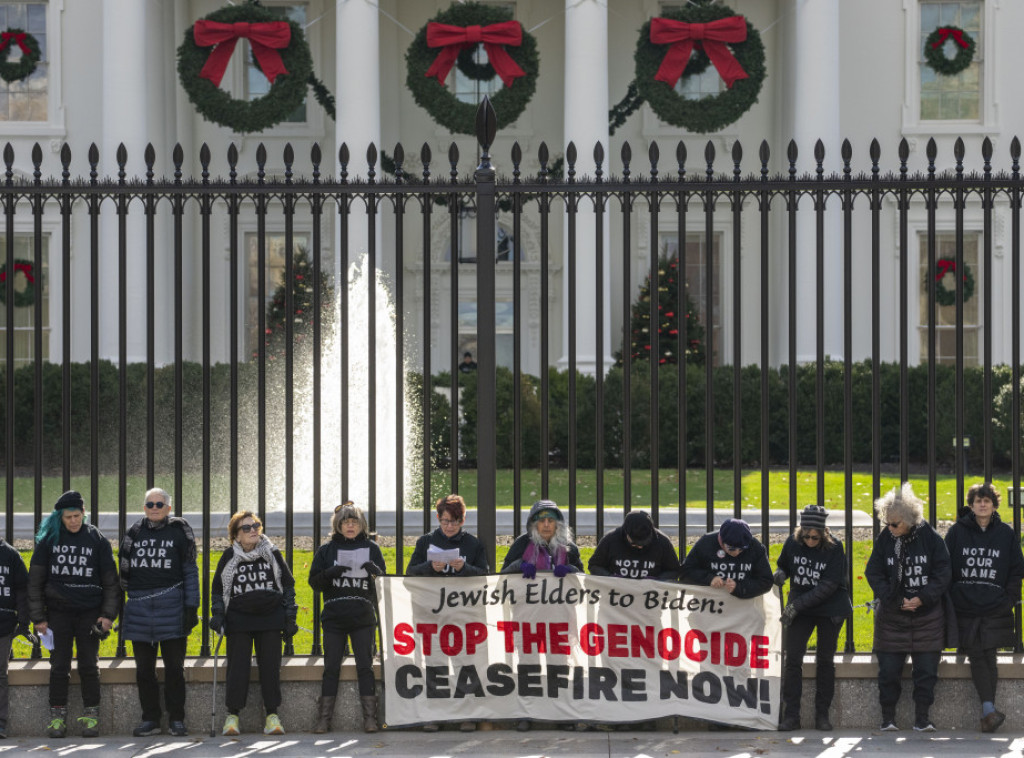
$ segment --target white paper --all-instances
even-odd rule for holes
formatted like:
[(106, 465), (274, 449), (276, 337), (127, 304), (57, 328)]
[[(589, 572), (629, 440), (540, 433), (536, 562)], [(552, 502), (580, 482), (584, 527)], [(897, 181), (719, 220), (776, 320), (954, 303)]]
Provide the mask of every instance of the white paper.
[(434, 545), (429, 545), (427, 553), (427, 559), (431, 562), (442, 562), (448, 564), (462, 559), (459, 549), (441, 549)]
[(38, 634), (42, 646), (51, 652), (54, 648), (54, 638), (52, 630), (48, 627), (44, 633)]
[(340, 565), (349, 566), (350, 570), (342, 576), (352, 578), (363, 578), (367, 576), (366, 571), (361, 567), (370, 560), (370, 548), (359, 548), (354, 550), (346, 550), (338, 549), (337, 554), (336, 565)]

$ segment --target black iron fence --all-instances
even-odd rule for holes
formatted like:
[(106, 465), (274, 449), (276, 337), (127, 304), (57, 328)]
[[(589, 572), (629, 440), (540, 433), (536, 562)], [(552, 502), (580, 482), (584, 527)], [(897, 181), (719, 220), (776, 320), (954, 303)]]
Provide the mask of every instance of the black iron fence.
[[(981, 171), (966, 171), (963, 142), (956, 141), (953, 170), (939, 171), (934, 140), (926, 148), (927, 170), (912, 173), (905, 140), (885, 171), (876, 141), (856, 174), (851, 144), (841, 145), (839, 172), (827, 172), (824, 145), (815, 145), (811, 173), (794, 143), (775, 173), (767, 142), (751, 162), (738, 143), (723, 161), (709, 141), (696, 163), (681, 140), (666, 162), (653, 142), (640, 162), (624, 144), (615, 174), (599, 144), (584, 160), (570, 143), (561, 164), (541, 145), (534, 162), (512, 147), (509, 174), (499, 180), (488, 153), (496, 138), (493, 112), (485, 101), (478, 116), (479, 163), (469, 178), (454, 144), (440, 173), (428, 146), (410, 163), (400, 144), (382, 166), (375, 146), (356, 159), (341, 145), (338, 175), (327, 177), (318, 145), (299, 179), (291, 146), (272, 164), (261, 145), (247, 174), (233, 145), (227, 152), (227, 178), (216, 178), (209, 149), (199, 151), (199, 178), (187, 177), (181, 147), (172, 152), (173, 175), (158, 178), (154, 149), (145, 150), (145, 175), (129, 179), (127, 152), (118, 150), (116, 179), (101, 178), (99, 150), (88, 150), (88, 172), (76, 177), (71, 149), (62, 148), (60, 178), (43, 179), (41, 148), (32, 149), (32, 175), (18, 173), (12, 146), (4, 149), (4, 452), (6, 535), (12, 540), (18, 503), (31, 500), (34, 525), (51, 506), (43, 491), (85, 475), (93, 520), (100, 514), (102, 480), (114, 480), (121, 538), (132, 511), (128, 491), (171, 478), (176, 509), (202, 510), (203, 612), (209, 616), (211, 515), (254, 502), (285, 513), (286, 559), (292, 563), (295, 518), (311, 519), (314, 544), (321, 542), (321, 512), (362, 486), (373, 526), (383, 509), (393, 509), (399, 572), (407, 560), (402, 538), (429, 531), (435, 496), (475, 479), (477, 530), (494, 555), (498, 506), (510, 505), (518, 532), (524, 503), (549, 494), (553, 470), (568, 468), (567, 511), (574, 527), (582, 506), (595, 505), (597, 537), (605, 532), (605, 510), (635, 508), (634, 469), (650, 471), (650, 509), (656, 521), (673, 511), (682, 536), (692, 526), (715, 529), (716, 485), (732, 485), (731, 512), (740, 516), (744, 469), (759, 471), (762, 538), (769, 539), (771, 470), (787, 470), (789, 528), (797, 522), (799, 466), (814, 469), (818, 502), (826, 502), (826, 470), (842, 470), (846, 544), (853, 544), (854, 470), (869, 470), (876, 499), (883, 471), (928, 473), (929, 520), (937, 521), (937, 473), (956, 472), (955, 503), (963, 503), (968, 454), (987, 480), (1001, 460), (1016, 492), (1020, 478), (1020, 143), (1012, 140), (1007, 170), (992, 171), (993, 145), (983, 142)], [(676, 239), (674, 310), (700, 321), (704, 330), (702, 358), (687, 327), (662, 330), (660, 229)], [(476, 371), (461, 374), (460, 293), (472, 285)], [(497, 276), (509, 282), (511, 353), (498, 355)], [(687, 472), (696, 469), (706, 485), (703, 516), (688, 524)], [(827, 314), (841, 296), (841, 360), (826, 353)], [(511, 503), (497, 502), (498, 459), (511, 470)], [(814, 265), (814, 293), (798, 289), (798, 270), (806, 259)], [(1008, 285), (994, 281), (993, 250), (997, 233)], [(463, 255), (461, 230), (468, 218), (475, 231), (475, 256)], [(952, 286), (929, 285), (939, 262), (956, 272)], [(577, 336), (599, 346), (582, 373)], [(524, 486), (524, 459), (538, 469), (540, 492)], [(267, 260), (276, 238), (283, 252), (279, 282)], [(798, 355), (798, 339), (813, 333), (814, 359)], [(605, 487), (609, 464), (622, 471), (622, 489)], [(638, 358), (634, 315), (649, 324)], [(576, 487), (582, 465), (595, 485), (583, 495)], [(379, 335), (388, 333), (394, 360), (382, 361)], [(324, 349), (333, 336), (337, 366), (328, 373)], [(160, 303), (165, 303), (173, 328), (157, 329)], [(658, 484), (667, 469), (676, 479), (671, 497)], [(800, 319), (800, 303), (814, 301), (814, 320)], [(609, 334), (605, 317), (615, 309), (621, 326)], [(380, 481), (390, 482), (393, 502), (381, 502)], [(368, 410), (355, 429), (352, 408), (359, 402)], [(593, 303), (594, 313), (577, 317), (579, 299)], [(366, 370), (358, 384), (348, 380), (356, 362)], [(31, 480), (31, 495), (15, 496), (22, 479)], [(367, 335), (362, 354), (351, 354), (358, 334)], [(813, 219), (812, 235), (800, 237), (802, 219)], [(133, 359), (129, 345), (144, 345), (145, 358)], [(610, 371), (604, 360), (618, 349), (622, 356)], [(204, 621), (202, 653), (209, 654), (210, 634)], [(357, 472), (350, 463), (354, 449), (364, 452)], [(194, 481), (198, 503), (182, 497)], [(145, 292), (143, 313), (129, 303)], [(365, 254), (361, 280), (352, 265)], [(317, 618), (312, 652), (320, 652)]]

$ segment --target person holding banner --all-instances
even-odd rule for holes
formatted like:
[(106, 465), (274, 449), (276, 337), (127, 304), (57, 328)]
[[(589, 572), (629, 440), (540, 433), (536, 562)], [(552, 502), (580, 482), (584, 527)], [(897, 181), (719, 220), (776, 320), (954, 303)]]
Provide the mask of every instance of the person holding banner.
[(30, 616), (28, 602), (28, 573), (21, 555), (15, 548), (0, 537), (0, 739), (6, 739), (9, 708), (8, 668), (12, 645), (16, 636), (24, 636), (33, 640), (37, 639), (29, 631)]
[(371, 733), (378, 731), (376, 683), (373, 668), (373, 654), (377, 622), (377, 609), (374, 577), (385, 574), (385, 562), (379, 546), (370, 537), (367, 521), (361, 509), (350, 500), (334, 508), (331, 539), (318, 548), (311, 565), (308, 581), (313, 589), (323, 594), (321, 621), (323, 627), (324, 669), (318, 706), (318, 719), (313, 730), (317, 735), (330, 731), (338, 690), (340, 669), (348, 641), (355, 659), (364, 732)]
[(213, 580), (211, 629), (226, 637), (226, 656), (225, 700), (228, 712), (222, 731), (223, 736), (239, 736), (239, 714), (246, 704), (254, 645), (264, 707), (267, 714), (263, 733), (269, 735), (285, 734), (277, 712), (281, 703), (280, 670), (282, 655), (282, 636), (293, 636), (298, 631), (294, 579), (279, 550), (262, 532), (262, 523), (256, 514), (245, 509), (234, 514), (229, 521), (228, 532), (232, 544), (220, 557)]
[(650, 515), (644, 511), (632, 511), (625, 516), (622, 525), (603, 537), (598, 544), (588, 564), (590, 575), (611, 576), (638, 579), (647, 578), (676, 581), (679, 571), (679, 558), (668, 536), (656, 528)]
[[(439, 499), (435, 505), (439, 527), (431, 533), (424, 535), (418, 540), (406, 572), (407, 576), (478, 576), (490, 573), (490, 568), (485, 548), (478, 538), (462, 529), (466, 512), (465, 500), (459, 494), (450, 494)], [(460, 724), (460, 731), (467, 732), (476, 731), (476, 722), (465, 721)], [(437, 732), (441, 726), (438, 722), (429, 722), (423, 725), (424, 732)]]
[(845, 620), (852, 612), (842, 543), (832, 535), (825, 523), (829, 513), (821, 505), (807, 505), (802, 511), (799, 526), (787, 540), (778, 559), (774, 582), (781, 587), (788, 577), (790, 581), (789, 600), (782, 614), (782, 624), (787, 627), (785, 667), (782, 694), (784, 717), (779, 726), (779, 732), (800, 729), (800, 710), (803, 678), (802, 669), (808, 641), (812, 633), (817, 632), (816, 659), (815, 728), (824, 731), (833, 730), (829, 715), (835, 689), (835, 670), (834, 659), (839, 633)]
[(881, 731), (897, 731), (896, 708), (901, 692), (901, 674), (907, 655), (911, 656), (914, 685), (915, 731), (932, 732), (936, 728), (929, 718), (929, 709), (933, 702), (941, 651), (947, 646), (947, 622), (944, 599), (951, 582), (950, 556), (945, 544), (923, 517), (923, 501), (916, 496), (909, 481), (895, 488), (874, 503), (879, 520), (887, 527), (877, 537), (865, 571), (865, 577), (873, 591), (876, 602), (874, 636), (874, 651), (878, 660), (879, 701), (882, 712)]
[(1021, 600), (1021, 582), (1024, 577), (1024, 556), (1012, 528), (1001, 520), (998, 513), (1000, 494), (996, 487), (989, 482), (972, 485), (967, 492), (967, 506), (961, 510), (959, 519), (947, 532), (945, 542), (950, 555), (952, 570), (950, 598), (956, 612), (959, 635), (959, 651), (969, 657), (972, 679), (982, 705), (981, 732), (995, 732), (1007, 717), (994, 706), (998, 675), (996, 651), (1001, 647), (1013, 647), (1015, 643), (1013, 608)]
[(773, 575), (764, 546), (754, 538), (748, 524), (743, 519), (727, 518), (722, 524), (718, 532), (712, 532), (700, 538), (687, 555), (680, 568), (680, 581), (684, 583), (706, 586), (727, 591), (738, 598), (753, 598), (767, 593), (773, 585)]

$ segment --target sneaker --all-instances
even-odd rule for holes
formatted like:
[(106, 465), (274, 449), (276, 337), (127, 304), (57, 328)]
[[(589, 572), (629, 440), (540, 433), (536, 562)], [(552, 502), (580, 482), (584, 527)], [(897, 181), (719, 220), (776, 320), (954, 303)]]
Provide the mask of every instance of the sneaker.
[(778, 731), (792, 731), (800, 729), (800, 719), (798, 714), (789, 714), (783, 718), (778, 727)]
[(440, 728), (440, 724), (437, 722), (428, 722), (423, 724), (422, 728), (423, 732), (432, 733), (438, 732)]
[(0, 739), (6, 739), (7, 737), (6, 724), (2, 724), (1, 726), (0, 724)]
[(240, 734), (239, 725), (239, 719), (237, 715), (229, 714), (226, 719), (222, 731), (222, 736), (237, 736)]
[(934, 724), (926, 717), (920, 717), (916, 719), (913, 729), (918, 732), (932, 732), (936, 731)]
[(893, 720), (886, 720), (882, 722), (880, 727), (880, 731), (899, 731), (899, 728)]
[(821, 731), (831, 731), (833, 727), (827, 712), (817, 713), (815, 720), (815, 729)]
[(66, 737), (67, 727), (66, 723), (67, 713), (67, 706), (51, 706), (50, 711), (51, 719), (47, 726), (46, 731), (48, 737), (55, 738), (62, 738)]
[(263, 732), (266, 735), (284, 735), (285, 731), (277, 714), (268, 714), (266, 718), (265, 725)]
[(1006, 718), (1006, 715), (996, 710), (983, 717), (980, 721), (980, 725), (981, 731), (987, 733), (994, 732), (1002, 725)]
[(161, 728), (159, 722), (147, 720), (143, 720), (133, 731), (133, 735), (136, 737), (147, 737), (156, 735), (161, 733)]
[(169, 732), (171, 736), (180, 737), (188, 736), (188, 732), (183, 721), (177, 720), (175, 721), (170, 721), (169, 726)]
[(517, 731), (522, 732), (526, 732), (531, 730), (531, 721), (523, 719), (518, 721), (516, 727)]
[(98, 720), (98, 707), (85, 707), (82, 717), (81, 716), (76, 719), (81, 729), (81, 737), (99, 737)]

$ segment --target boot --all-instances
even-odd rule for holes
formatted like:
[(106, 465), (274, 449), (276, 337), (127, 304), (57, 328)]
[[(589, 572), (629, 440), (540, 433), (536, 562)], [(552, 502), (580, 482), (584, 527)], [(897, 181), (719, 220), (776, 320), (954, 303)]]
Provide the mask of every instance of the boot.
[(50, 706), (50, 721), (47, 726), (47, 736), (53, 738), (65, 738), (67, 730), (67, 706)]
[(378, 699), (376, 695), (360, 696), (363, 718), (363, 728), (365, 733), (374, 733), (378, 731), (377, 716), (377, 709)]
[(77, 720), (81, 728), (81, 737), (99, 737), (99, 732), (98, 723), (99, 709), (97, 706), (83, 708), (83, 715), (77, 718)]
[(331, 724), (336, 698), (336, 696), (321, 696), (318, 701), (318, 715), (316, 723), (313, 729), (313, 734), (323, 734), (331, 731)]
[(815, 721), (815, 729), (821, 731), (830, 731), (834, 728), (829, 717), (828, 709), (817, 710)]

